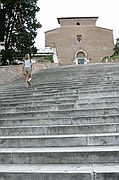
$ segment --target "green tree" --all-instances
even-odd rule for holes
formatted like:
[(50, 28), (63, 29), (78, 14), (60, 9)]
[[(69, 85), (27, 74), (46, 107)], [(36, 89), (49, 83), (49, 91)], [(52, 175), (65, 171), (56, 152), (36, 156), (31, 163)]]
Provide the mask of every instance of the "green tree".
[(114, 49), (114, 55), (119, 55), (119, 38), (117, 38), (116, 43)]
[[(37, 37), (37, 29), (41, 27), (41, 26), (40, 22), (37, 22), (36, 15), (37, 11), (38, 13), (40, 9), (37, 5), (37, 1), (39, 0), (2, 0), (3, 6), (6, 12), (5, 19), (5, 30), (4, 45), (5, 49), (1, 51), (2, 57), (2, 62), (5, 63), (8, 58), (9, 60), (9, 53), (10, 55), (10, 56), (13, 55), (13, 57), (10, 57), (12, 61), (12, 59), (18, 57), (23, 57), (26, 53), (33, 54), (37, 52), (37, 50), (35, 46), (34, 46), (36, 35)], [(11, 54), (10, 52), (11, 50)]]
[(54, 63), (53, 56), (53, 55), (48, 53), (45, 58), (51, 62)]

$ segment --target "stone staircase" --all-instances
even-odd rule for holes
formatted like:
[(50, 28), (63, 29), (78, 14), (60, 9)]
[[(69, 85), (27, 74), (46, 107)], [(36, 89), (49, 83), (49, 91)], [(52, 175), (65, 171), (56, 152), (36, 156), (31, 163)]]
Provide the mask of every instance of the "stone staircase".
[(24, 87), (24, 77), (23, 77), (5, 85), (0, 88), (0, 180), (119, 180), (119, 63), (111, 63), (109, 64), (93, 64), (74, 66), (68, 66), (44, 70), (40, 70), (38, 73), (34, 74), (32, 84), (27, 91)]

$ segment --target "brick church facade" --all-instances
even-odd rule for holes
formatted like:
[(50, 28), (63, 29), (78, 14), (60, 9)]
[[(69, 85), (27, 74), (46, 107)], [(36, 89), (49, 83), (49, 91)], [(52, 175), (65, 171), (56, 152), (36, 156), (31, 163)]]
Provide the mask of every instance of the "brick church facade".
[(45, 32), (45, 46), (48, 47), (56, 48), (58, 57), (62, 62), (63, 65), (78, 64), (82, 64), (86, 62), (87, 60), (91, 63), (98, 62), (96, 63), (101, 62), (102, 57), (109, 56), (113, 54), (114, 43), (113, 34), (113, 30), (100, 27), (96, 27), (96, 22), (98, 18), (99, 17), (65, 17), (63, 18), (58, 18), (58, 23), (59, 23), (61, 27), (59, 28), (48, 31)]

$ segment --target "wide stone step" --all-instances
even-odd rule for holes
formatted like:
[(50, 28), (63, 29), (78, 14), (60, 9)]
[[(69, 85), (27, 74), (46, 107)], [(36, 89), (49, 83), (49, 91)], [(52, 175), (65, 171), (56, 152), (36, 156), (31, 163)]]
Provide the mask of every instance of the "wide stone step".
[(113, 101), (107, 102), (93, 102), (81, 103), (80, 100), (73, 100), (74, 102), (71, 101), (69, 99), (67, 103), (67, 100), (62, 102), (62, 101), (49, 101), (35, 102), (18, 103), (2, 104), (1, 106), (0, 113), (17, 112), (22, 112), (27, 110), (29, 111), (38, 110), (42, 111), (43, 110), (56, 110), (73, 109), (92, 109), (97, 108), (95, 109), (102, 107), (102, 108), (106, 108), (119, 107), (119, 102), (117, 97), (116, 101), (118, 102), (111, 102)]
[(111, 101), (113, 102), (109, 101), (111, 102), (96, 102), (92, 103), (94, 102), (90, 103), (92, 102), (88, 103), (84, 103), (80, 104), (82, 103), (77, 103), (77, 101), (74, 107), (76, 109), (92, 109), (96, 108), (96, 109), (101, 107), (104, 108), (109, 108), (116, 107), (114, 108), (119, 107), (119, 102), (117, 97), (117, 102)]
[(54, 111), (58, 110), (71, 109), (71, 110), (74, 109), (74, 105), (75, 107), (74, 103), (69, 103), (61, 104), (53, 103), (55, 104), (45, 105), (39, 105), (41, 106), (32, 104), (31, 105), (24, 107), (26, 106), (21, 107), (23, 106), (19, 107), (14, 107), (2, 108), (0, 109), (0, 113), (6, 113), (13, 112), (17, 112), (32, 111), (46, 111), (44, 110), (50, 111), (54, 110)]
[(74, 134), (85, 134), (102, 133), (119, 133), (119, 123), (107, 123), (103, 124), (105, 123), (101, 124), (91, 124), (73, 125), (60, 125), (38, 126), (14, 126), (4, 127), (0, 127), (0, 136), (7, 136), (24, 135), (51, 135)]
[(94, 145), (98, 146), (103, 145), (101, 146), (112, 145), (118, 145), (119, 143), (119, 133), (97, 133), (93, 134), (73, 134), (55, 135), (47, 135), (25, 136), (19, 136), (21, 135), (15, 136), (0, 136), (0, 147), (21, 147), (63, 147), (72, 146), (70, 147), (79, 146), (90, 146)]
[(32, 109), (28, 111), (27, 107), (26, 110), (20, 112), (16, 112), (16, 110), (14, 108), (5, 113), (0, 113), (0, 115), (1, 119), (8, 118), (6, 119), (16, 118), (20, 118), (18, 117), (25, 118), (30, 118), (32, 117), (37, 118), (54, 117), (54, 118), (57, 117), (63, 117), (61, 118), (69, 117), (84, 116), (86, 117), (91, 116), (108, 115), (115, 115), (119, 114), (119, 108), (117, 107), (108, 108), (92, 109), (88, 109), (74, 110), (70, 109), (72, 110), (53, 110), (47, 111), (49, 110), (44, 110), (40, 111), (38, 108), (37, 106), (36, 109)]
[(24, 117), (19, 117), (13, 118), (12, 116), (9, 120), (9, 118), (1, 118), (0, 122), (0, 126), (17, 126), (15, 125), (22, 126), (29, 126), (49, 125), (63, 125), (61, 124), (68, 125), (76, 125), (85, 124), (90, 123), (88, 124), (101, 123), (119, 123), (119, 114), (115, 114), (113, 115), (106, 115), (90, 116), (84, 116), (68, 117), (53, 117), (55, 118), (47, 117), (43, 118), (33, 117), (28, 118)]
[(55, 93), (54, 94), (61, 92), (64, 93), (68, 92), (73, 93), (80, 91), (85, 92), (87, 92), (87, 90), (91, 92), (92, 91), (113, 91), (118, 90), (119, 86), (119, 83), (117, 82), (113, 84), (99, 83), (98, 85), (94, 84), (86, 85), (84, 87), (84, 84), (78, 82), (81, 82), (78, 80), (79, 81), (75, 81), (75, 83), (70, 81), (69, 83), (69, 81), (64, 84), (63, 85), (61, 81), (60, 83), (53, 85), (55, 84), (50, 84), (49, 86), (44, 84), (39, 84), (39, 87), (32, 86), (27, 90), (20, 87), (18, 89), (18, 84), (15, 88), (14, 86), (10, 88), (9, 86), (9, 90), (8, 92), (8, 87), (4, 88), (4, 91), (1, 92), (2, 96), (5, 97), (12, 97), (14, 94), (14, 97), (20, 95), (29, 95), (35, 92), (36, 93), (42, 92), (40, 93), (45, 94)]
[[(90, 76), (90, 71), (88, 75), (87, 74), (82, 76), (79, 74), (76, 75), (71, 73), (72, 74), (64, 74), (65, 77), (61, 78), (60, 76), (64, 75), (62, 74), (58, 75), (58, 72), (57, 72), (53, 75), (56, 76), (55, 78), (51, 77), (51, 71), (48, 76), (49, 77), (45, 77), (47, 76), (45, 72), (44, 73), (45, 76), (44, 79), (40, 79), (41, 74), (40, 71), (37, 75), (36, 73), (34, 78), (33, 76), (33, 81), (31, 81), (32, 85), (30, 86), (31, 92), (35, 88), (42, 90), (47, 90), (48, 88), (53, 89), (57, 89), (61, 88), (63, 91), (63, 86), (65, 91), (66, 87), (68, 87), (71, 89), (76, 86), (76, 88), (78, 87), (83, 88), (90, 87), (88, 88), (95, 86), (94, 89), (97, 87), (101, 88), (99, 87), (103, 86), (106, 87), (108, 86), (113, 87), (117, 85), (118, 87), (119, 83), (118, 73), (117, 73), (114, 75), (113, 73), (109, 75), (105, 75), (105, 74), (101, 76), (100, 74), (96, 75), (95, 74), (91, 75)], [(20, 91), (20, 89), (23, 90), (25, 78), (24, 79), (20, 78), (12, 83), (9, 83), (3, 86), (5, 87), (0, 89), (3, 94), (3, 92), (8, 93), (9, 91), (10, 90), (13, 90), (14, 93), (16, 89), (17, 90)], [(9, 90), (8, 91), (8, 86), (9, 88)]]
[(14, 101), (9, 102), (9, 103), (5, 101), (1, 102), (1, 108), (16, 107), (21, 107), (19, 106), (26, 107), (30, 106), (33, 105), (31, 106), (35, 105), (34, 106), (38, 105), (42, 105), (46, 106), (49, 105), (51, 106), (57, 104), (55, 105), (60, 104), (67, 104), (74, 103), (75, 105), (76, 99), (77, 98), (74, 98), (70, 97), (72, 98), (57, 100), (58, 101), (54, 100), (56, 101), (50, 100), (42, 100), (42, 101), (37, 99), (35, 100), (30, 100), (32, 101), (28, 100), (27, 103), (25, 99), (25, 101), (13, 102)]
[(100, 103), (114, 103), (112, 102), (118, 103), (119, 101), (119, 96), (110, 96), (110, 95), (107, 97), (104, 96), (95, 98), (94, 97), (88, 98), (81, 98), (76, 101), (77, 102), (80, 104), (84, 104), (89, 103), (87, 104)]
[[(50, 114), (50, 111), (60, 111), (66, 109), (66, 111), (71, 110), (71, 111), (74, 110), (79, 110), (82, 116), (83, 115), (84, 115), (82, 111), (87, 110), (87, 114), (94, 114), (99, 112), (99, 115), (101, 111), (101, 109), (99, 109), (100, 107), (108, 114), (108, 108), (110, 112), (111, 113), (115, 112), (117, 115), (118, 111), (119, 103), (114, 103), (106, 105), (106, 103), (102, 103), (102, 104), (100, 103), (92, 104), (92, 106), (88, 104), (84, 105), (85, 104), (81, 105), (72, 103), (65, 104), (67, 103), (63, 104), (59, 104), (55, 103), (57, 104), (47, 105), (39, 105), (41, 106), (37, 105), (38, 106), (33, 105), (24, 107), (13, 107), (5, 108), (1, 108), (0, 111), (1, 115), (3, 113), (7, 114), (8, 113), (18, 113), (23, 112), (21, 113), (28, 111), (28, 113), (30, 112), (41, 111), (39, 112), (44, 111), (49, 111)], [(111, 108), (114, 107), (115, 107), (116, 110), (115, 111)], [(90, 111), (93, 110), (93, 113)], [(98, 112), (98, 108), (99, 110)]]
[(64, 148), (63, 147), (59, 148), (58, 147), (54, 148), (29, 148), (1, 148), (0, 151), (0, 163), (5, 164), (72, 164), (81, 163), (85, 164), (96, 163), (119, 163), (119, 146), (113, 146), (101, 147), (103, 146), (95, 147), (68, 147), (68, 146)]
[(29, 99), (27, 98), (31, 99), (34, 98), (35, 99), (37, 97), (42, 98), (43, 95), (44, 98), (47, 97), (45, 98), (49, 97), (49, 98), (54, 96), (59, 97), (59, 96), (64, 97), (75, 96), (78, 94), (75, 92), (58, 92), (56, 93), (52, 92), (48, 93), (44, 93), (39, 91), (40, 92), (35, 92), (34, 90), (34, 93), (20, 94), (22, 95), (17, 94), (15, 97), (13, 93), (12, 95), (7, 97), (7, 96), (4, 97), (3, 95), (0, 99), (2, 101), (7, 99), (8, 98), (10, 99), (8, 100), (17, 99), (24, 99), (22, 98)]
[[(95, 90), (89, 91), (85, 91), (69, 92), (71, 91), (63, 92), (51, 93), (51, 92), (47, 94), (46, 92), (46, 94), (41, 92), (32, 93), (25, 95), (24, 94), (20, 95), (19, 94), (15, 96), (14, 95), (10, 96), (9, 97), (9, 102), (10, 100), (27, 99), (33, 99), (37, 98), (41, 99), (46, 98), (56, 98), (60, 97), (58, 98), (65, 97), (77, 96), (81, 98), (82, 98), (86, 97), (85, 98), (92, 96), (96, 98), (97, 97), (106, 96), (104, 97), (112, 96), (116, 97), (115, 96), (119, 97), (119, 93), (118, 89), (116, 90), (111, 90), (110, 89), (101, 91), (100, 90), (94, 91)], [(5, 96), (4, 98), (4, 96), (0, 98), (1, 102), (2, 101), (8, 100), (8, 97)]]
[(103, 96), (106, 97), (112, 96), (117, 97), (119, 96), (119, 91), (118, 90), (112, 91), (114, 90), (111, 90), (107, 91), (99, 91), (89, 92), (85, 92), (79, 93), (79, 98), (91, 98), (89, 97), (93, 96), (93, 98), (98, 98)]
[[(89, 97), (80, 96), (76, 95), (70, 96), (71, 95), (64, 97), (60, 96), (48, 97), (50, 98), (46, 97), (43, 98), (43, 95), (42, 97), (36, 96), (35, 97), (33, 96), (29, 98), (25, 99), (24, 98), (18, 99), (11, 99), (13, 100), (7, 99), (1, 100), (1, 108), (5, 106), (6, 107), (13, 106), (18, 106), (22, 105), (22, 107), (28, 106), (28, 105), (32, 106), (41, 105), (39, 104), (43, 105), (43, 104), (47, 106), (47, 105), (51, 104), (51, 107), (54, 103), (54, 105), (58, 105), (62, 103), (62, 105), (65, 104), (70, 103), (68, 104), (74, 103), (76, 107), (77, 104), (79, 107), (87, 105), (91, 106), (92, 103), (92, 107), (94, 106), (95, 108), (96, 102), (98, 107), (98, 103), (102, 103), (102, 105), (106, 106), (106, 105), (110, 107), (111, 105), (110, 103), (113, 103), (114, 105), (114, 106), (118, 106), (119, 100), (119, 96), (110, 96), (104, 97), (106, 96), (98, 97), (94, 97), (90, 99)], [(113, 108), (113, 104), (112, 106)]]
[(14, 98), (14, 97), (11, 99), (4, 98), (0, 100), (2, 102), (0, 103), (5, 103), (5, 102), (9, 103), (11, 102), (15, 102), (15, 103), (19, 101), (20, 102), (28, 101), (27, 102), (31, 101), (35, 102), (33, 101), (41, 101), (39, 100), (44, 101), (44, 100), (49, 101), (47, 100), (52, 101), (50, 100), (54, 101), (57, 100), (55, 101), (60, 100), (66, 100), (70, 99), (69, 100), (73, 98), (78, 99), (78, 95), (77, 94), (73, 94), (73, 95), (67, 93), (67, 96), (66, 94), (64, 95), (55, 95), (55, 94), (50, 96), (48, 95), (44, 95), (39, 93), (39, 94), (32, 95), (30, 96), (25, 96), (27, 97), (21, 96), (22, 97), (18, 96), (18, 98)]
[(18, 101), (12, 102), (14, 101), (6, 101), (8, 100), (2, 101), (0, 102), (1, 106), (1, 110), (3, 108), (14, 107), (18, 107), (22, 106), (23, 107), (27, 107), (32, 105), (33, 106), (42, 105), (46, 106), (49, 105), (53, 106), (51, 105), (64, 104), (68, 104), (72, 103), (77, 104), (81, 107), (90, 106), (96, 106), (96, 102), (98, 106), (98, 104), (100, 104), (104, 106), (111, 106), (111, 104), (113, 104), (117, 106), (119, 102), (119, 97), (112, 97), (114, 96), (104, 97), (103, 96), (99, 98), (86, 98), (82, 99), (84, 98), (77, 99), (77, 97), (72, 98), (74, 97), (72, 97), (63, 99), (59, 100), (61, 99), (56, 100), (46, 99), (40, 100), (36, 99), (32, 100), (27, 100), (27, 103), (26, 100), (22, 101), (20, 99), (19, 103)]
[(92, 179), (99, 180), (105, 180), (103, 179), (110, 180), (118, 180), (119, 178), (119, 164), (117, 163), (111, 163), (85, 164), (81, 164), (77, 163), (79, 164), (21, 164), (8, 164), (0, 165), (0, 176), (1, 180), (22, 180), (47, 180), (73, 180), (73, 179), (77, 180), (81, 179), (82, 180), (94, 180)]

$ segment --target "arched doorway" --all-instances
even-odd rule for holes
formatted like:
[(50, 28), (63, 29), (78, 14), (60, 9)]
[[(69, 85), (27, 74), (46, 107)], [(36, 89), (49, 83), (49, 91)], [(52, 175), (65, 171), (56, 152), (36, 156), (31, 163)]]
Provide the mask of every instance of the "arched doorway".
[(75, 56), (75, 60), (77, 65), (80, 64), (87, 64), (87, 54), (83, 51), (78, 51)]

